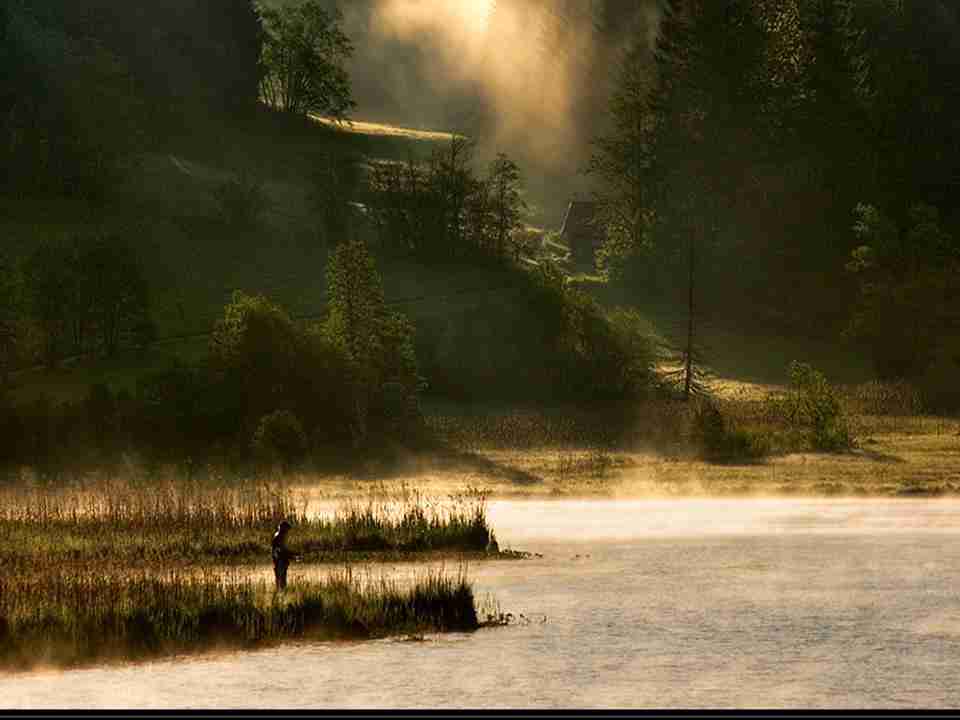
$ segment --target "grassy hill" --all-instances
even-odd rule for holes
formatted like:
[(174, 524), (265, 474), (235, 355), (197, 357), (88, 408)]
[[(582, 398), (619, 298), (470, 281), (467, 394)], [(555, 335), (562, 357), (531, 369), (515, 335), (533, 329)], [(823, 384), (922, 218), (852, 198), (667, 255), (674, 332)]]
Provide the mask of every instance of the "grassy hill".
[[(64, 238), (103, 226), (122, 229), (142, 259), (150, 286), (152, 314), (157, 324), (159, 340), (146, 356), (130, 353), (110, 360), (70, 363), (53, 372), (35, 370), (17, 374), (13, 394), (24, 399), (41, 390), (59, 399), (77, 399), (93, 380), (128, 387), (143, 368), (164, 366), (176, 357), (188, 362), (204, 354), (207, 334), (235, 290), (266, 294), (299, 318), (316, 318), (325, 306), (327, 249), (318, 238), (309, 207), (307, 178), (321, 153), (331, 148), (376, 160), (405, 160), (410, 157), (425, 157), (449, 140), (450, 135), (365, 123), (337, 127), (321, 120), (299, 121), (266, 112), (245, 127), (198, 127), (139, 160), (106, 206), (94, 212), (70, 201), (10, 202), (0, 211), (0, 233), (10, 256), (24, 256), (46, 240)], [(496, 269), (464, 266), (432, 266), (386, 255), (371, 236), (368, 240), (378, 260), (388, 302), (407, 314), (438, 343), (449, 328), (449, 318), (484, 303), (504, 304), (504, 274)], [(238, 232), (219, 219), (216, 189), (243, 173), (262, 183), (270, 203), (260, 229)]]
[[(243, 126), (199, 125), (139, 159), (106, 207), (94, 213), (70, 201), (10, 202), (0, 214), (0, 232), (11, 255), (22, 256), (47, 239), (60, 238), (103, 225), (124, 229), (144, 262), (151, 290), (151, 304), (159, 339), (146, 355), (127, 353), (114, 359), (71, 363), (53, 372), (33, 370), (15, 376), (14, 396), (26, 400), (41, 391), (61, 400), (81, 398), (91, 381), (131, 387), (142, 369), (167, 366), (174, 358), (188, 362), (204, 356), (208, 333), (235, 290), (266, 294), (299, 318), (317, 317), (326, 302), (325, 272), (328, 250), (317, 237), (308, 202), (308, 178), (321, 153), (332, 148), (372, 159), (395, 160), (426, 156), (450, 140), (448, 134), (361, 122), (341, 127), (320, 119), (298, 120), (265, 112)], [(377, 256), (388, 302), (412, 317), (418, 328), (419, 351), (426, 366), (445, 363), (463, 367), (497, 366), (509, 372), (509, 361), (492, 357), (506, 349), (497, 322), (509, 323), (511, 306), (516, 300), (502, 271), (480, 267), (427, 265), (383, 253), (370, 232), (369, 243)], [(732, 328), (713, 322), (703, 325), (701, 339), (711, 371), (722, 379), (763, 385), (783, 383), (790, 359), (809, 360), (840, 382), (856, 382), (870, 377), (867, 365), (848, 348), (801, 338), (789, 338), (750, 327)], [(233, 230), (218, 218), (217, 188), (244, 173), (262, 183), (270, 204), (260, 230)], [(652, 332), (668, 347), (679, 347), (683, 341), (686, 320), (680, 308), (644, 308)], [(618, 297), (596, 277), (580, 281), (602, 304), (618, 305)], [(478, 313), (499, 319), (476, 328)], [(476, 346), (470, 352), (462, 346), (466, 331)]]

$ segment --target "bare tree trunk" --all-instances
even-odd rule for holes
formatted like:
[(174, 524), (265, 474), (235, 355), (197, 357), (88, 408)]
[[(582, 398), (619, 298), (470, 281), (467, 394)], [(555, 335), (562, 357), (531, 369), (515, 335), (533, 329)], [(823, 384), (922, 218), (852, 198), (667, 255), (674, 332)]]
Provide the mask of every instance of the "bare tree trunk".
[(694, 333), (695, 265), (695, 251), (696, 239), (691, 236), (689, 244), (688, 273), (688, 328), (684, 375), (684, 399), (689, 401), (693, 391), (693, 355)]

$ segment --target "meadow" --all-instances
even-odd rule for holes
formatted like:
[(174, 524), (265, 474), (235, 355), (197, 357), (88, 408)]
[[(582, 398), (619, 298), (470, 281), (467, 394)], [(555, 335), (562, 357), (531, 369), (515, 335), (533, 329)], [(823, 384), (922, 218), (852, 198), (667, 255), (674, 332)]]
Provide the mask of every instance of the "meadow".
[(791, 422), (782, 412), (783, 385), (723, 381), (714, 382), (713, 402), (730, 430), (748, 435), (764, 446), (760, 454), (720, 458), (707, 456), (695, 430), (696, 405), (655, 397), (633, 408), (631, 416), (614, 418), (573, 408), (489, 408), (468, 412), (441, 405), (427, 420), (432, 429), (450, 439), (451, 459), (415, 467), (426, 487), (446, 487), (455, 481), (483, 484), (496, 496), (529, 497), (613, 496), (617, 497), (760, 496), (936, 497), (960, 494), (960, 418), (926, 411), (916, 391), (907, 384), (871, 381), (835, 387), (845, 421), (854, 439), (853, 447), (828, 453), (812, 448), (808, 429)]

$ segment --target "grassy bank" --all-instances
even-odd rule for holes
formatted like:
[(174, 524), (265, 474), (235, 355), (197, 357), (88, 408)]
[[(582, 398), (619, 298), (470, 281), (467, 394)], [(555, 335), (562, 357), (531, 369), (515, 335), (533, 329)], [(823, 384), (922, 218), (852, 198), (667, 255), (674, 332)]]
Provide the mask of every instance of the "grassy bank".
[(215, 649), (248, 649), (290, 639), (364, 639), (400, 634), (439, 631), (471, 631), (479, 627), (472, 588), (463, 575), (426, 574), (408, 586), (384, 579), (365, 584), (345, 570), (320, 581), (301, 583), (279, 594), (266, 583), (209, 574), (201, 576), (150, 573), (112, 574), (56, 571), (23, 576), (6, 572), (0, 575), (0, 668), (7, 671), (22, 671), (41, 666), (67, 667), (107, 660), (135, 660), (182, 652)]
[(616, 496), (629, 497), (740, 496), (935, 497), (960, 495), (960, 418), (927, 413), (916, 392), (907, 385), (871, 382), (836, 387), (843, 416), (856, 442), (852, 448), (834, 452), (817, 451), (810, 443), (810, 429), (789, 423), (775, 399), (783, 394), (784, 387), (727, 381), (715, 384), (714, 402), (731, 432), (746, 433), (764, 443), (763, 455), (719, 458), (707, 456), (695, 432), (694, 409), (683, 403), (659, 399), (636, 405), (630, 418), (607, 418), (572, 409), (531, 409), (489, 408), (483, 413), (466, 412), (447, 406), (434, 408), (427, 422), (446, 437), (457, 456), (416, 468), (423, 488), (444, 487), (466, 482), (485, 485), (496, 496), (527, 497)]
[(305, 501), (291, 490), (263, 485), (207, 487), (174, 482), (141, 487), (118, 481), (77, 488), (59, 488), (12, 486), (0, 492), (0, 533), (6, 540), (0, 547), (0, 563), (12, 573), (49, 568), (101, 566), (159, 568), (206, 563), (229, 564), (269, 562), (269, 540), (280, 518), (292, 520), (291, 547), (305, 561), (341, 561), (348, 559), (427, 552), (467, 553), (484, 551), (492, 534), (486, 520), (486, 497), (482, 492), (469, 490), (444, 499), (432, 499), (410, 489), (392, 497), (369, 496), (340, 503), (331, 514), (307, 514)]

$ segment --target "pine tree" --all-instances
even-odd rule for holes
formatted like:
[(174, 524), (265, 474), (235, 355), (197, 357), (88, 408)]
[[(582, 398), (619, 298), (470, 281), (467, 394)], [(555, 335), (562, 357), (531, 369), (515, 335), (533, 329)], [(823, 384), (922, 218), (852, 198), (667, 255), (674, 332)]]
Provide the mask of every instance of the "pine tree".
[(491, 165), (487, 181), (491, 197), (493, 247), (494, 255), (499, 258), (505, 257), (509, 251), (516, 257), (519, 249), (513, 244), (514, 234), (522, 228), (521, 217), (527, 206), (520, 193), (521, 179), (519, 168), (512, 160), (503, 153), (499, 153)]
[(412, 324), (401, 314), (390, 312), (385, 304), (382, 283), (374, 261), (362, 240), (352, 239), (337, 246), (329, 262), (327, 274), (328, 294), (328, 315), (325, 326), (326, 336), (348, 359), (352, 375), (353, 414), (351, 432), (356, 445), (362, 445), (371, 433), (371, 419), (383, 419), (386, 386), (399, 385), (408, 399), (417, 397), (419, 381), (413, 343), (414, 331)]

